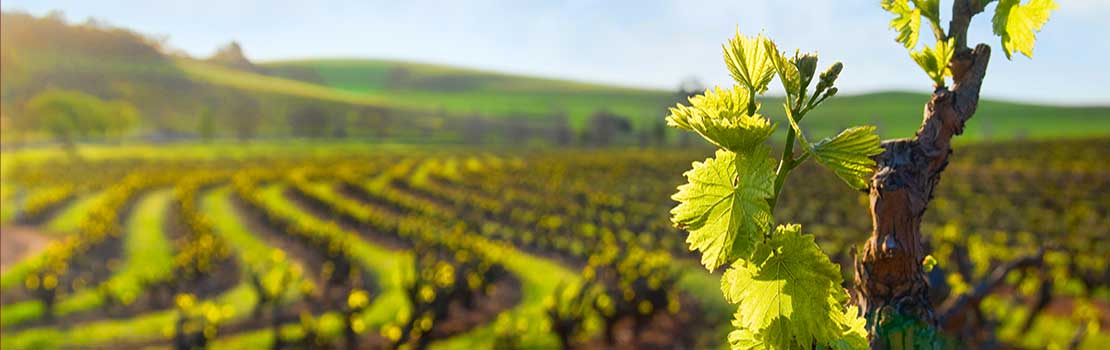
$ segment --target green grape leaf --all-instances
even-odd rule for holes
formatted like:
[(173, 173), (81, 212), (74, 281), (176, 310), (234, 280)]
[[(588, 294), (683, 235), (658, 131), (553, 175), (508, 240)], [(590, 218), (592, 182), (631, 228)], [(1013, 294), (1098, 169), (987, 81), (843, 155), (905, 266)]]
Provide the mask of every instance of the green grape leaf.
[(746, 152), (765, 141), (773, 132), (776, 125), (757, 113), (752, 115), (747, 114), (747, 107), (750, 102), (750, 95), (744, 86), (736, 85), (733, 89), (725, 90), (719, 87), (708, 89), (702, 94), (689, 98), (690, 106), (678, 105), (670, 109), (670, 115), (666, 116), (667, 125), (674, 127), (694, 131), (711, 143), (725, 149), (742, 153)]
[(913, 59), (926, 73), (934, 82), (939, 87), (944, 85), (944, 77), (952, 75), (948, 65), (953, 56), (955, 51), (953, 38), (946, 41), (938, 41), (935, 48), (926, 47), (919, 51), (909, 53)]
[(856, 337), (860, 319), (852, 310), (844, 310), (848, 295), (840, 285), (841, 277), (838, 265), (832, 263), (816, 244), (812, 235), (801, 234), (799, 225), (778, 226), (771, 241), (760, 246), (750, 260), (738, 259), (722, 278), (722, 289), (727, 301), (739, 305), (733, 323), (739, 330), (730, 334), (730, 343), (734, 349), (809, 349), (817, 345), (826, 347), (835, 346), (848, 349), (866, 348), (866, 343), (861, 344)]
[(922, 12), (920, 8), (911, 8), (909, 0), (883, 0), (882, 5), (883, 9), (895, 15), (895, 17), (890, 24), (891, 28), (899, 32), (896, 41), (902, 44), (908, 49), (912, 49), (916, 46), (920, 31), (921, 19)]
[(760, 94), (766, 91), (774, 73), (772, 65), (765, 51), (764, 42), (771, 41), (761, 34), (754, 37), (747, 37), (740, 34), (737, 29), (736, 37), (729, 40), (728, 44), (723, 46), (725, 62), (734, 80), (744, 85), (750, 90)]
[(919, 10), (922, 16), (936, 24), (940, 24), (940, 12), (939, 8), (940, 0), (912, 0), (914, 7)]
[(869, 178), (874, 169), (875, 163), (870, 157), (883, 152), (879, 138), (874, 132), (875, 126), (857, 126), (845, 130), (833, 137), (822, 140), (813, 145), (812, 153), (819, 163), (830, 169), (850, 186), (856, 189), (865, 189)]
[(771, 347), (755, 334), (751, 331), (747, 329), (735, 329), (729, 333), (728, 338), (731, 350), (773, 350)]
[(786, 110), (787, 118), (795, 132), (800, 143), (807, 152), (815, 157), (817, 161), (832, 171), (854, 189), (864, 189), (868, 187), (867, 181), (874, 169), (875, 163), (870, 157), (883, 152), (879, 138), (874, 132), (876, 126), (858, 126), (846, 129), (834, 137), (826, 138), (816, 143), (808, 142), (790, 111)]
[(774, 165), (766, 146), (760, 146), (745, 153), (738, 153), (722, 150), (716, 151), (716, 157), (693, 163), (693, 168), (684, 174), (690, 183), (679, 186), (678, 191), (671, 198), (680, 203), (671, 210), (672, 222), (680, 229), (689, 231), (687, 242), (691, 249), (702, 252), (702, 264), (711, 271), (737, 258), (750, 256), (757, 243), (769, 229), (773, 221), (768, 200), (773, 194)]
[(1031, 0), (1026, 4), (1022, 5), (1020, 0), (1000, 0), (998, 4), (992, 21), (994, 33), (1000, 36), (1004, 51), (1008, 59), (1012, 59), (1013, 52), (1020, 52), (1027, 57), (1032, 58), (1035, 39), (1035, 32), (1039, 32), (1041, 28), (1048, 20), (1052, 11), (1059, 7), (1053, 0)]
[[(866, 328), (866, 319), (860, 316), (860, 312), (857, 306), (852, 305), (846, 308), (841, 307), (836, 309), (841, 312), (834, 312), (834, 322), (842, 326), (842, 333), (840, 337), (832, 341), (827, 344), (830, 349), (837, 350), (846, 350), (869, 349), (868, 339), (868, 332)], [(842, 305), (842, 303), (836, 305)]]
[(801, 92), (801, 75), (798, 69), (786, 56), (779, 52), (775, 43), (767, 39), (764, 43), (768, 57), (778, 74), (786, 92), (790, 96), (798, 96)]

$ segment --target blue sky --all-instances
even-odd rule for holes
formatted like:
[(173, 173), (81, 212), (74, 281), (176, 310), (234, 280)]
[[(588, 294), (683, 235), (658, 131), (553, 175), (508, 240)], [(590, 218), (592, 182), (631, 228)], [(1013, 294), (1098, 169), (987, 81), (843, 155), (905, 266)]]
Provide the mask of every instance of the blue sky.
[[(4, 0), (3, 10), (18, 9), (41, 15), (57, 8), (73, 23), (92, 17), (147, 34), (167, 37), (170, 45), (197, 56), (209, 56), (217, 46), (234, 39), (240, 42), (251, 59), (262, 60), (320, 57), (358, 57), (403, 59), (630, 86), (672, 89), (686, 76), (695, 76), (707, 84), (731, 84), (721, 59), (720, 45), (739, 27), (745, 34), (763, 31), (777, 41), (781, 49), (802, 48), (819, 53), (824, 66), (838, 60), (846, 65), (839, 84), (842, 92), (857, 93), (889, 89), (929, 92), (932, 84), (894, 40), (894, 33), (886, 28), (890, 17), (878, 7), (879, 0), (825, 0), (797, 1), (651, 1), (509, 1), (357, 1), (219, 0), (166, 1)], [(1100, 62), (1110, 55), (1110, 21), (1110, 0), (1057, 0), (1061, 7), (1039, 35), (1033, 60), (1020, 56), (1008, 62), (991, 30), (989, 13), (975, 17), (969, 41), (990, 43), (995, 50), (983, 93), (990, 97), (1011, 100), (1075, 104), (1110, 104), (1110, 71)], [(947, 16), (950, 0), (943, 0), (942, 13)]]

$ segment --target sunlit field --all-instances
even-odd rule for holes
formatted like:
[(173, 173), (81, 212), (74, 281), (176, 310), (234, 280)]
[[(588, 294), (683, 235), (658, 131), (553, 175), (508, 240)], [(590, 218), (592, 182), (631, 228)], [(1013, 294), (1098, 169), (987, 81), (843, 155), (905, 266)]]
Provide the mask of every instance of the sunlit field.
[[(485, 348), (508, 342), (521, 348), (550, 347), (558, 341), (546, 311), (583, 302), (575, 287), (587, 282), (605, 286), (595, 297), (613, 304), (587, 314), (591, 325), (579, 336), (589, 343), (610, 336), (637, 346), (715, 347), (731, 312), (716, 290), (716, 277), (703, 273), (666, 214), (672, 202), (666, 199), (682, 178), (667, 170), (706, 156), (705, 152), (654, 150), (494, 152), (476, 150), (305, 142), (287, 146), (268, 144), (240, 147), (230, 155), (226, 145), (88, 148), (85, 163), (69, 163), (63, 155), (31, 151), (4, 154), (4, 199), (3, 347), (64, 347), (95, 343), (124, 347), (169, 346), (181, 321), (197, 325), (219, 347), (246, 348), (267, 347), (276, 339), (288, 344), (341, 342), (349, 325), (364, 346), (386, 347), (411, 336), (433, 348)], [(937, 299), (968, 290), (996, 264), (1048, 245), (1043, 271), (1018, 271), (1006, 278), (1007, 291), (984, 300), (981, 312), (999, 320), (998, 332), (1009, 342), (1037, 349), (1069, 338), (1080, 325), (1104, 323), (1108, 304), (1106, 245), (1097, 238), (1108, 230), (1105, 174), (1110, 140), (1016, 143), (1026, 154), (1019, 160), (1010, 159), (1014, 143), (964, 146), (926, 220), (939, 264), (934, 270)], [(852, 245), (866, 238), (865, 196), (847, 190), (787, 191), (781, 209), (827, 239), (818, 242), (850, 279)], [(31, 234), (53, 239), (41, 250), (6, 250)], [(815, 168), (802, 168), (802, 181), (833, 184), (840, 180)], [(1045, 311), (1030, 320), (1026, 315), (1046, 283), (1050, 291)], [(1098, 349), (1110, 336), (1102, 331), (1089, 333), (1084, 348)], [(1065, 162), (1052, 159), (1061, 153), (1076, 155)]]
[(377, 2), (334, 0), (308, 5), (199, 0), (178, 4), (95, 4), (57, 0), (10, 0), (2, 4), (0, 45), (0, 349), (21, 349), (678, 350), (1104, 350), (1110, 347), (1110, 110), (1101, 63), (1109, 48), (1090, 39), (1110, 8), (1093, 2), (1041, 0), (919, 0), (779, 2)]

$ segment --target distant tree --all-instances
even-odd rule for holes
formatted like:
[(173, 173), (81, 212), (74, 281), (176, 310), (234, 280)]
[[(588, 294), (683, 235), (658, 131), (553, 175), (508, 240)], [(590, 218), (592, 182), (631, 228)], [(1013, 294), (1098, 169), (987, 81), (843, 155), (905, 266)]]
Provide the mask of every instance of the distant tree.
[(334, 119), (331, 124), (331, 137), (336, 138), (345, 138), (349, 136), (349, 132), (348, 130), (353, 120), (357, 119), (357, 111), (352, 109), (346, 113), (340, 114), (336, 114)]
[(387, 88), (395, 89), (399, 89), (403, 88), (407, 85), (410, 78), (412, 74), (407, 68), (401, 67), (396, 67), (389, 70), (387, 79), (385, 84)]
[(573, 132), (568, 118), (565, 112), (559, 111), (552, 117), (552, 127), (551, 138), (556, 145), (563, 146), (569, 145), (573, 140)]
[(585, 135), (587, 144), (594, 146), (602, 147), (610, 145), (618, 135), (631, 131), (631, 125), (626, 118), (603, 110), (594, 113), (590, 118), (588, 122), (589, 126)]
[(360, 107), (351, 121), (351, 126), (356, 129), (363, 130), (369, 130), (373, 136), (380, 138), (385, 138), (391, 135), (392, 121), (390, 110), (380, 107)]
[(235, 41), (233, 41), (217, 49), (214, 55), (207, 59), (211, 62), (243, 70), (259, 72), (260, 69), (247, 59), (240, 44)]
[(54, 89), (50, 89), (40, 93), (28, 101), (24, 108), (28, 123), (28, 127), (46, 132), (52, 135), (73, 151), (76, 139), (96, 136), (120, 136), (138, 121), (138, 111), (127, 101), (105, 101), (95, 96), (78, 91)]
[(489, 122), (480, 115), (476, 114), (469, 117), (464, 118), (461, 129), (462, 142), (470, 144), (482, 144), (485, 137), (489, 130)]
[(56, 22), (60, 24), (66, 24), (67, 22), (65, 14), (63, 11), (55, 9), (48, 12), (44, 17), (44, 19)]
[(507, 141), (512, 144), (526, 144), (531, 137), (531, 129), (528, 122), (528, 118), (520, 117), (512, 117), (501, 120), (503, 125), (504, 125), (505, 129)]
[(655, 145), (660, 146), (666, 145), (667, 139), (667, 128), (664, 122), (655, 121), (653, 124), (651, 132), (651, 136), (653, 140)]
[(327, 111), (319, 105), (309, 104), (295, 110), (287, 116), (287, 122), (294, 136), (318, 138), (324, 136), (329, 124), (330, 119)]
[(256, 134), (263, 116), (260, 105), (256, 99), (246, 94), (233, 94), (223, 102), (227, 105), (227, 109), (237, 137), (241, 141), (253, 138)]
[(203, 140), (207, 142), (213, 139), (215, 132), (215, 119), (213, 115), (213, 111), (208, 107), (203, 107), (201, 111), (198, 113), (199, 117), (198, 130), (198, 134), (201, 138)]
[(139, 112), (137, 108), (129, 102), (121, 100), (114, 100), (106, 103), (104, 111), (106, 112), (105, 118), (105, 122), (104, 136), (118, 140), (122, 138), (126, 132), (139, 122)]

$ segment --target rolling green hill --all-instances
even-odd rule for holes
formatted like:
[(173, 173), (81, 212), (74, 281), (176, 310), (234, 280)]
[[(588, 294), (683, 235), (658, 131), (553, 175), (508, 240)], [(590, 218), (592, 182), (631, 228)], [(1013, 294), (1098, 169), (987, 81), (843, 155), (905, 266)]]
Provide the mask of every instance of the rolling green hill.
[[(555, 111), (565, 111), (577, 126), (594, 111), (605, 109), (633, 119), (633, 124), (640, 127), (661, 121), (666, 107), (675, 99), (672, 91), (624, 88), (514, 75), (455, 67), (387, 60), (319, 59), (269, 62), (262, 64), (269, 74), (331, 87), (346, 92), (379, 97), (393, 105), (410, 107), (433, 106), (461, 112), (473, 111), (494, 116), (511, 117), (524, 113), (543, 115)], [(975, 118), (966, 131), (965, 139), (988, 139), (1022, 137), (1040, 138), (1102, 135), (1110, 132), (1110, 106), (1078, 107), (1035, 105), (992, 100), (981, 102)], [(884, 137), (911, 136), (920, 124), (922, 109), (930, 95), (898, 91), (834, 97), (807, 120), (807, 125), (818, 136), (830, 134), (850, 125), (875, 124)], [(781, 111), (781, 99), (772, 97), (764, 102), (762, 112), (781, 122), (785, 117)]]
[(381, 60), (324, 59), (318, 60), (284, 61), (261, 64), (270, 74), (332, 87), (346, 91), (383, 97), (394, 104), (411, 108), (440, 108), (459, 113), (476, 113), (507, 117), (542, 117), (564, 112), (577, 127), (594, 112), (604, 110), (631, 118), (634, 125), (647, 126), (653, 118), (660, 118), (667, 105), (674, 100), (673, 92), (654, 90), (625, 88), (552, 79), (540, 78), (429, 64)]
[[(168, 55), (157, 42), (134, 32), (97, 23), (71, 24), (59, 18), (3, 13), (0, 50), (0, 131), (33, 141), (45, 136), (30, 129), (37, 117), (26, 114), (23, 105), (34, 96), (50, 88), (77, 90), (105, 99), (129, 101), (139, 109), (140, 121), (131, 137), (157, 134), (188, 138), (204, 134), (203, 128), (215, 128), (214, 136), (281, 137), (287, 136), (400, 138), (426, 142), (472, 141), (476, 134), (508, 141), (523, 134), (552, 139), (554, 135), (583, 132), (591, 116), (603, 110), (628, 120), (634, 129), (619, 142), (631, 143), (661, 125), (666, 108), (679, 100), (672, 91), (609, 86), (412, 62), (363, 59), (321, 59), (251, 63), (236, 46), (209, 60)], [(982, 103), (963, 140), (1003, 139), (1017, 137), (1041, 138), (1110, 135), (1110, 106), (1078, 107), (1031, 105), (989, 100)], [(897, 92), (834, 97), (806, 120), (811, 138), (828, 136), (849, 125), (876, 124), (883, 137), (911, 136), (919, 124), (927, 94)], [(785, 125), (778, 98), (764, 99), (762, 112)]]

